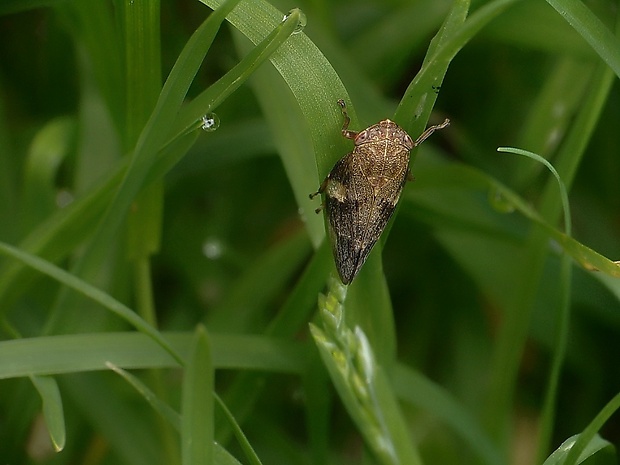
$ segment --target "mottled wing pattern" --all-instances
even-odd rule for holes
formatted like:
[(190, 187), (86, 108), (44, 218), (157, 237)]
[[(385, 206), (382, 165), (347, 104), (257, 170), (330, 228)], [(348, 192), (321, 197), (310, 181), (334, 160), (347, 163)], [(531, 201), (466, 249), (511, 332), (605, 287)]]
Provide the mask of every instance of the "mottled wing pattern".
[[(408, 151), (402, 147), (390, 147), (386, 146), (386, 150), (392, 150), (391, 157), (381, 160), (368, 160), (369, 155), (358, 149), (341, 159), (330, 172), (326, 188), (326, 207), (330, 224), (330, 232), (335, 260), (342, 282), (349, 285), (364, 263), (388, 222), (395, 208), (407, 176), (408, 162), (398, 164), (396, 158), (405, 157), (408, 161)], [(362, 162), (357, 158), (365, 158)]]

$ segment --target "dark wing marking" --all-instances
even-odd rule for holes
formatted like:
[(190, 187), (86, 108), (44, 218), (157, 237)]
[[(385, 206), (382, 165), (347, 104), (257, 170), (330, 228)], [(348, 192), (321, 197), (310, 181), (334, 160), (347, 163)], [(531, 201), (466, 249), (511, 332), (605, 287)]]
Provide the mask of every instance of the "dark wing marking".
[[(356, 234), (355, 218), (360, 207), (359, 200), (352, 196), (353, 182), (353, 174), (351, 168), (350, 161), (352, 154), (350, 153), (337, 162), (329, 175), (326, 190), (326, 206), (329, 222), (333, 254), (338, 272), (343, 283), (349, 284), (357, 272), (354, 266), (354, 252)], [(341, 197), (332, 194), (333, 190), (340, 189), (345, 195)]]
[[(359, 165), (351, 160), (354, 154), (350, 153), (338, 162), (329, 174), (326, 192), (326, 207), (330, 224), (330, 232), (336, 265), (343, 284), (349, 284), (360, 270), (388, 222), (394, 210), (406, 178), (406, 173), (399, 179), (391, 179), (376, 192), (365, 174), (361, 172)], [(330, 190), (341, 192), (346, 195), (330, 195)]]

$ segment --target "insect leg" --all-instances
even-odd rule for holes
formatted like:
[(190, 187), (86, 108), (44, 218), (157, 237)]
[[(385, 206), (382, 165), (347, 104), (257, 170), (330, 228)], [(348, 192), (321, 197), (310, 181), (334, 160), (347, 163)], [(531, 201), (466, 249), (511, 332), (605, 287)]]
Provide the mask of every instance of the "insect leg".
[[(324, 203), (320, 203), (322, 204), (317, 208), (315, 209), (315, 213), (319, 213), (325, 208), (325, 204)], [(312, 199), (317, 195), (321, 193), (323, 191), (318, 191), (312, 194), (310, 194), (310, 199)]]
[(350, 123), (350, 118), (347, 113), (345, 101), (343, 99), (339, 99), (337, 103), (341, 108), (342, 113), (344, 120), (341, 132), (344, 137), (349, 139), (353, 139), (357, 136), (358, 132), (347, 130)]
[[(309, 194), (309, 198), (312, 200), (315, 197), (321, 194), (325, 191), (329, 177), (329, 176), (325, 178), (325, 179), (321, 184), (319, 188), (316, 192)], [(315, 213), (319, 214), (321, 210), (326, 206), (323, 202), (319, 207), (319, 208), (315, 209)]]
[(444, 122), (438, 125), (434, 125), (429, 127), (418, 137), (414, 143), (414, 147), (416, 147), (426, 140), (429, 136), (433, 134), (436, 130), (442, 129), (448, 126), (450, 123), (449, 119), (446, 118)]
[(328, 175), (321, 184), (319, 188), (316, 192), (309, 194), (309, 197), (311, 200), (318, 195), (323, 193), (325, 191), (329, 177)]

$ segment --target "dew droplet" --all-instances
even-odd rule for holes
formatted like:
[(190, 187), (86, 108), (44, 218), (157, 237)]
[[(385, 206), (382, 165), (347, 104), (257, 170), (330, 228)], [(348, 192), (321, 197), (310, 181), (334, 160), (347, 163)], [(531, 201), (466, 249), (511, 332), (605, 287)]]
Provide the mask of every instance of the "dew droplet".
[(300, 219), (303, 223), (307, 223), (308, 220), (305, 211), (305, 209), (301, 207), (299, 207), (298, 210), (298, 214)]
[(218, 238), (214, 237), (208, 237), (204, 242), (202, 246), (202, 251), (205, 256), (206, 257), (211, 260), (215, 260), (219, 259), (222, 255), (224, 247), (222, 243)]
[(501, 213), (512, 213), (515, 209), (514, 205), (506, 198), (501, 189), (494, 187), (490, 189), (488, 199), (491, 206), (497, 211)]
[(201, 119), (202, 123), (201, 128), (205, 131), (210, 132), (214, 131), (218, 128), (220, 124), (220, 120), (217, 114), (211, 112), (204, 115)]
[(299, 13), (299, 17), (296, 28), (294, 29), (293, 34), (297, 34), (303, 31), (307, 23), (307, 19), (305, 13), (299, 9), (296, 8), (291, 10), (285, 15), (284, 16), (282, 20), (283, 22), (287, 20), (294, 12), (298, 12)]
[(73, 194), (69, 191), (65, 189), (61, 189), (63, 190), (58, 191), (56, 195), (56, 204), (59, 208), (63, 208), (67, 206), (73, 202), (74, 198)]

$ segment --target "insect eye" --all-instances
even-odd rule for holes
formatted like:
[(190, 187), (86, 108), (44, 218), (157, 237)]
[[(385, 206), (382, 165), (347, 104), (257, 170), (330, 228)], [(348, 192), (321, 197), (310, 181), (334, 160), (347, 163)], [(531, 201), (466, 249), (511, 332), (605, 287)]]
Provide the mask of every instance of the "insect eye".
[(407, 134), (405, 134), (403, 141), (405, 146), (409, 147), (413, 147), (414, 145), (414, 143), (410, 136)]
[(365, 131), (360, 132), (355, 139), (355, 143), (358, 144), (365, 142), (368, 138), (368, 131), (364, 130)]

